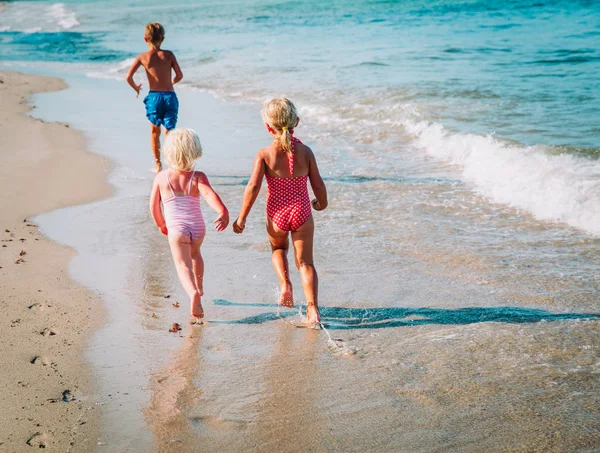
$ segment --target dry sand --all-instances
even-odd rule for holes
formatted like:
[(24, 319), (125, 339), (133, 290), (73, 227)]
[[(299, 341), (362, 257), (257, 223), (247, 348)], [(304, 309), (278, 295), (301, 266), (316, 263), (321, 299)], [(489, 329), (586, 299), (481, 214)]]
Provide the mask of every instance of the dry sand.
[(0, 331), (0, 384), (2, 391), (0, 402), (0, 451), (28, 451), (28, 446), (54, 451), (89, 451), (96, 445), (99, 415), (93, 394), (92, 374), (84, 356), (87, 341), (93, 329), (102, 322), (104, 313), (99, 297), (69, 280), (67, 268), (74, 251), (47, 240), (27, 217), (63, 207), (92, 201), (109, 195), (112, 188), (104, 181), (110, 165), (105, 159), (85, 151), (86, 143), (83, 135), (64, 124), (48, 123), (28, 117), (28, 96), (32, 93), (65, 89), (65, 84), (59, 79), (15, 73), (0, 72), (0, 179), (3, 185), (0, 194), (0, 295), (3, 313)]

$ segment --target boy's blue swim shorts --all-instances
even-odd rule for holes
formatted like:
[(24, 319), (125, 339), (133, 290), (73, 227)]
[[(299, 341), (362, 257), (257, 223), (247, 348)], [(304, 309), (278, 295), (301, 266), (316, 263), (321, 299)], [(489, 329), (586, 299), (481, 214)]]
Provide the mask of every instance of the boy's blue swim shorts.
[(146, 107), (146, 115), (149, 121), (156, 126), (160, 126), (162, 125), (168, 130), (175, 128), (177, 124), (179, 103), (175, 92), (171, 91), (150, 91), (143, 101)]

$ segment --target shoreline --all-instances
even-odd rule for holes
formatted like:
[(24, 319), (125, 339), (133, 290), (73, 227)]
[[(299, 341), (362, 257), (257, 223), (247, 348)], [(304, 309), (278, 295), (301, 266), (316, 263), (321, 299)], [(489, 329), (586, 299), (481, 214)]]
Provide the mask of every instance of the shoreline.
[(8, 365), (0, 371), (0, 384), (5, 390), (0, 406), (3, 427), (0, 446), (8, 451), (21, 451), (30, 446), (58, 451), (89, 451), (97, 444), (100, 416), (93, 396), (95, 386), (90, 365), (85, 356), (91, 334), (105, 320), (105, 308), (101, 306), (101, 298), (75, 282), (68, 275), (69, 262), (77, 254), (72, 248), (52, 242), (41, 233), (30, 217), (64, 207), (87, 203), (110, 196), (113, 189), (105, 180), (111, 165), (106, 158), (88, 152), (85, 135), (66, 124), (52, 123), (32, 118), (27, 114), (34, 108), (28, 103), (31, 94), (67, 89), (66, 83), (58, 78), (0, 71), (0, 136), (2, 140), (2, 163), (0, 177), (5, 184), (0, 198), (2, 209), (0, 268), (0, 292), (3, 296), (5, 313), (0, 341), (0, 352)]

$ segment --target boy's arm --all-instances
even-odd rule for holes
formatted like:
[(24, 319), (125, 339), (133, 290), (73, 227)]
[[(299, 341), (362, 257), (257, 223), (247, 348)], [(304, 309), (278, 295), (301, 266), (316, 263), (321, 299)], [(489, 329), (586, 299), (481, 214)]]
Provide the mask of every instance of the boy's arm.
[(126, 80), (131, 87), (136, 91), (136, 97), (138, 97), (141, 90), (142, 84), (136, 85), (134, 80), (133, 79), (133, 75), (134, 75), (141, 64), (141, 60), (139, 56), (138, 56), (130, 68), (126, 76)]
[(245, 223), (248, 215), (260, 191), (265, 170), (264, 160), (262, 156), (262, 152), (259, 152), (255, 158), (254, 163), (253, 171), (244, 193), (244, 197), (238, 218), (236, 220), (233, 225), (233, 231), (238, 234), (242, 233), (245, 227)]
[(327, 196), (327, 192), (325, 184), (319, 172), (315, 156), (309, 147), (309, 178), (312, 189), (316, 199), (312, 200), (312, 205), (315, 210), (319, 211), (324, 209), (328, 206)]
[(198, 188), (201, 194), (213, 210), (219, 214), (218, 218), (214, 221), (215, 229), (218, 231), (222, 231), (228, 226), (229, 220), (229, 213), (226, 207), (218, 195), (211, 186), (205, 174), (199, 171)]
[(151, 191), (149, 204), (149, 208), (153, 219), (156, 225), (165, 236), (168, 233), (165, 220), (160, 206), (161, 200), (160, 187), (158, 182), (158, 178), (163, 173), (160, 173), (155, 177)]
[(172, 52), (171, 54), (172, 58), (172, 68), (175, 72), (175, 76), (172, 81), (173, 86), (174, 85), (180, 81), (182, 80), (183, 76), (182, 72), (175, 56)]

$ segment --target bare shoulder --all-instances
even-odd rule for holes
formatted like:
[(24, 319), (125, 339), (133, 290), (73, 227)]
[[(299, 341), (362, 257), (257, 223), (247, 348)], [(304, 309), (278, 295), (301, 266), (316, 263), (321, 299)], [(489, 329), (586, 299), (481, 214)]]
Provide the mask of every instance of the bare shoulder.
[(198, 182), (198, 183), (207, 184), (208, 182), (208, 178), (204, 172), (199, 171), (195, 171), (194, 173), (194, 177), (196, 177)]
[(165, 178), (166, 172), (166, 170), (162, 170), (155, 175), (154, 179), (154, 183), (155, 185), (159, 185), (161, 181), (165, 181), (166, 177)]
[(257, 153), (255, 157), (255, 159), (260, 159), (264, 160), (268, 158), (274, 152), (273, 149), (272, 144), (268, 146), (260, 149)]
[(299, 152), (304, 155), (308, 158), (313, 158), (314, 156), (312, 149), (308, 146), (303, 143), (297, 143), (295, 146), (296, 152)]
[(139, 63), (145, 67), (146, 67), (150, 58), (150, 52), (148, 51), (138, 55), (136, 59)]

